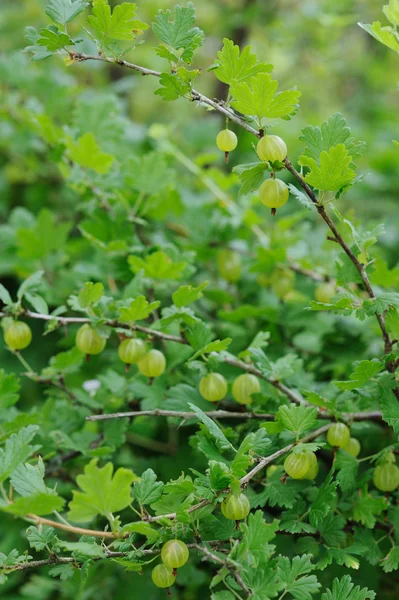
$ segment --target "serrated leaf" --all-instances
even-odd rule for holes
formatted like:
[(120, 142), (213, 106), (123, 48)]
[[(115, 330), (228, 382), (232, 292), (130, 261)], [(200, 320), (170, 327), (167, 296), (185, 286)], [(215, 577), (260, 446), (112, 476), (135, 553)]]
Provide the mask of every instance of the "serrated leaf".
[(209, 476), (211, 488), (216, 491), (220, 491), (225, 489), (229, 487), (232, 477), (227, 465), (221, 462), (217, 462), (212, 460), (209, 463)]
[(111, 8), (108, 3), (108, 0), (93, 0), (92, 15), (88, 16), (88, 21), (91, 26), (100, 36), (100, 48), (109, 43), (109, 40), (119, 40), (126, 41), (133, 40), (137, 34), (141, 34), (144, 30), (148, 28), (148, 25), (134, 18), (136, 14), (136, 4), (130, 2), (126, 2), (116, 5), (111, 14)]
[(278, 564), (278, 574), (281, 581), (284, 585), (285, 592), (289, 593), (297, 600), (312, 600), (312, 595), (318, 592), (321, 585), (317, 580), (316, 576), (308, 574), (315, 568), (311, 563), (311, 555), (294, 556), (291, 564), (289, 558), (280, 556)]
[(160, 306), (160, 302), (156, 301), (151, 303), (148, 302), (144, 296), (139, 296), (131, 302), (129, 307), (120, 307), (119, 309), (121, 322), (133, 323), (136, 321), (145, 319), (155, 310)]
[(26, 535), (30, 546), (36, 550), (39, 551), (43, 550), (47, 547), (51, 547), (59, 541), (55, 533), (54, 528), (42, 525), (41, 524), (40, 528), (33, 526), (28, 527), (26, 531)]
[(350, 376), (350, 381), (332, 381), (339, 388), (343, 390), (353, 390), (361, 387), (376, 375), (383, 370), (384, 366), (378, 359), (374, 359), (372, 360), (368, 360), (360, 361), (356, 366), (354, 371)]
[(191, 304), (199, 299), (203, 296), (202, 292), (209, 284), (208, 280), (200, 285), (196, 287), (189, 285), (180, 286), (177, 291), (172, 294), (172, 298), (175, 305), (180, 308), (180, 307), (187, 306)]
[(239, 193), (245, 195), (259, 188), (263, 181), (267, 170), (267, 164), (264, 162), (252, 163), (245, 165), (238, 165), (233, 168), (233, 172), (238, 173), (241, 183), (241, 187)]
[(188, 403), (191, 410), (196, 414), (198, 418), (205, 426), (209, 432), (216, 441), (217, 446), (222, 450), (235, 450), (232, 444), (226, 438), (222, 431), (215, 422), (211, 419), (200, 409), (192, 403)]
[(55, 52), (67, 46), (74, 45), (76, 44), (68, 35), (61, 31), (55, 26), (48, 26), (47, 28), (43, 28), (40, 30), (39, 37), (37, 40), (37, 44), (44, 47), (51, 52)]
[(127, 165), (128, 172), (126, 178), (127, 183), (140, 192), (144, 194), (159, 194), (174, 181), (174, 171), (168, 167), (164, 155), (159, 152), (150, 152), (140, 156), (133, 156), (128, 160)]
[(133, 494), (136, 501), (141, 505), (147, 505), (152, 504), (161, 498), (164, 486), (163, 482), (157, 481), (157, 476), (152, 469), (147, 469), (141, 476), (139, 481), (135, 483), (133, 490)]
[(18, 401), (19, 397), (20, 384), (18, 379), (14, 373), (7, 374), (3, 369), (0, 369), (0, 408), (4, 409), (8, 408), (13, 405)]
[(84, 169), (90, 169), (99, 174), (104, 174), (108, 173), (114, 161), (114, 157), (111, 155), (102, 151), (99, 146), (94, 135), (92, 133), (88, 132), (75, 141), (70, 135), (66, 136), (65, 143), (68, 153), (72, 161), (74, 162)]
[(256, 117), (260, 125), (263, 118), (286, 118), (296, 112), (297, 108), (297, 104), (301, 93), (296, 90), (288, 90), (277, 94), (278, 82), (272, 79), (270, 75), (266, 73), (260, 73), (255, 77), (251, 77), (248, 82), (243, 82), (233, 81), (230, 88), (231, 93), (234, 99), (231, 103), (234, 108), (239, 112), (245, 115)]
[(298, 161), (301, 166), (309, 167), (310, 171), (305, 175), (305, 181), (318, 190), (323, 191), (337, 191), (351, 183), (355, 179), (356, 174), (350, 166), (352, 160), (348, 150), (343, 143), (331, 148), (327, 151), (321, 151), (319, 164), (312, 158), (305, 155), (301, 156)]
[(378, 498), (371, 495), (366, 489), (362, 489), (356, 499), (353, 508), (353, 519), (356, 521), (361, 523), (370, 529), (374, 527), (377, 519), (376, 517), (382, 513), (387, 507), (387, 502), (385, 498)]
[(193, 26), (195, 22), (195, 11), (192, 4), (188, 3), (187, 7), (175, 6), (173, 14), (168, 8), (166, 11), (159, 10), (152, 24), (152, 28), (156, 36), (164, 43), (171, 47), (175, 50), (180, 52), (181, 57), (186, 63), (191, 63), (195, 49), (202, 45), (204, 34), (198, 27)]
[(135, 256), (129, 256), (128, 258), (129, 266), (134, 273), (137, 273), (143, 269), (146, 276), (155, 280), (176, 279), (180, 279), (186, 266), (186, 262), (174, 262), (164, 251), (158, 251), (146, 256), (145, 259)]
[(27, 278), (19, 287), (17, 292), (17, 296), (18, 300), (22, 300), (25, 294), (29, 290), (34, 290), (39, 285), (44, 274), (44, 270), (39, 270)]
[(40, 428), (36, 425), (30, 425), (23, 428), (17, 433), (13, 434), (6, 440), (4, 448), (0, 448), (0, 482), (3, 482), (15, 469), (35, 452), (39, 449), (40, 446), (31, 446), (29, 443), (37, 433)]
[(85, 0), (49, 0), (49, 1), (45, 9), (46, 14), (57, 24), (64, 26), (71, 21), (84, 10), (89, 4), (89, 2)]
[(330, 474), (319, 489), (317, 495), (310, 508), (309, 515), (309, 522), (314, 527), (319, 527), (326, 515), (330, 512), (331, 508), (335, 501), (336, 497), (336, 492), (337, 482), (331, 482), (331, 474)]
[(215, 340), (207, 344), (203, 347), (196, 351), (194, 355), (189, 360), (193, 360), (199, 356), (203, 356), (203, 355), (212, 353), (213, 352), (221, 352), (226, 350), (232, 341), (232, 338), (226, 338), (222, 340)]
[(84, 287), (80, 291), (78, 297), (78, 302), (82, 308), (86, 308), (92, 305), (97, 303), (101, 298), (104, 292), (104, 287), (102, 283), (97, 283), (87, 282)]
[(238, 546), (237, 555), (240, 561), (254, 569), (261, 564), (265, 564), (270, 557), (274, 553), (275, 546), (267, 543), (275, 538), (279, 523), (276, 519), (273, 523), (266, 523), (262, 511), (259, 510), (254, 513), (249, 513), (246, 524), (241, 524), (240, 528), (243, 533), (242, 538)]
[(331, 591), (330, 589), (321, 595), (321, 600), (373, 600), (376, 596), (375, 592), (371, 591), (366, 588), (361, 589), (360, 586), (354, 586), (349, 575), (346, 575), (340, 579), (336, 578), (333, 581)]
[(136, 478), (135, 474), (130, 469), (120, 468), (113, 474), (113, 463), (108, 463), (100, 469), (97, 465), (98, 459), (93, 459), (84, 469), (84, 473), (77, 476), (76, 481), (82, 491), (73, 491), (73, 498), (69, 505), (69, 520), (77, 522), (86, 522), (92, 520), (96, 515), (101, 515), (109, 518), (111, 514), (122, 510), (128, 506), (131, 502), (131, 485)]
[(399, 41), (392, 27), (387, 26), (383, 27), (379, 21), (377, 21), (370, 24), (364, 24), (359, 22), (358, 25), (373, 37), (381, 43), (386, 46), (399, 53)]
[(397, 435), (399, 433), (399, 405), (398, 401), (391, 390), (382, 388), (380, 403), (382, 415), (383, 420), (390, 425)]
[(251, 46), (245, 46), (240, 53), (240, 47), (231, 40), (224, 38), (222, 50), (217, 53), (217, 58), (211, 69), (219, 80), (229, 85), (235, 80), (239, 82), (248, 80), (250, 77), (255, 76), (260, 73), (269, 73), (274, 69), (272, 65), (264, 63), (258, 61), (256, 55), (251, 52)]
[(358, 471), (358, 462), (356, 458), (343, 450), (339, 450), (336, 455), (336, 458), (334, 462), (334, 467), (337, 469), (336, 478), (342, 490), (346, 492), (352, 490), (356, 485), (356, 479)]
[(278, 421), (287, 429), (293, 432), (298, 437), (303, 433), (315, 426), (317, 419), (317, 411), (316, 407), (297, 406), (293, 404), (287, 406), (283, 405), (279, 407), (277, 414)]

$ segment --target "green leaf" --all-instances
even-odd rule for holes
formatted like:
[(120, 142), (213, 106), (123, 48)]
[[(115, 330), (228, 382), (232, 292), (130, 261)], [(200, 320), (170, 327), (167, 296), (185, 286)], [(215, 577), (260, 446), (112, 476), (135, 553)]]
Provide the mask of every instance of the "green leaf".
[(311, 555), (294, 556), (291, 564), (289, 558), (280, 556), (278, 564), (278, 575), (284, 585), (285, 592), (290, 594), (297, 600), (312, 600), (312, 595), (317, 593), (321, 586), (315, 575), (308, 575), (315, 568), (311, 563)]
[(231, 443), (227, 439), (221, 430), (215, 422), (202, 412), (203, 411), (193, 404), (188, 402), (188, 405), (192, 411), (196, 414), (199, 420), (204, 424), (206, 428), (215, 440), (217, 445), (220, 450), (235, 450)]
[(172, 294), (172, 298), (175, 305), (180, 308), (180, 307), (187, 306), (191, 304), (199, 299), (203, 296), (202, 292), (209, 284), (208, 280), (200, 285), (196, 287), (189, 285), (180, 286), (177, 291)]
[(382, 561), (381, 564), (384, 572), (387, 573), (398, 570), (399, 566), (399, 546), (393, 546), (389, 552)]
[(264, 162), (252, 163), (244, 165), (238, 165), (233, 168), (233, 172), (238, 173), (241, 183), (241, 187), (239, 193), (245, 195), (259, 188), (263, 181), (267, 170), (267, 164)]
[(153, 543), (160, 537), (160, 532), (149, 524), (141, 521), (137, 521), (135, 522), (129, 523), (123, 526), (122, 533), (136, 533), (143, 536), (147, 537), (149, 543)]
[(306, 166), (310, 168), (310, 172), (306, 174), (305, 181), (312, 186), (321, 191), (338, 191), (345, 186), (353, 182), (357, 174), (350, 168), (351, 161), (351, 157), (348, 150), (343, 143), (336, 146), (331, 148), (327, 151), (322, 151), (320, 155), (320, 164), (317, 163), (315, 159), (304, 155), (301, 156), (298, 161), (301, 166)]
[(357, 483), (356, 479), (358, 471), (358, 462), (356, 458), (343, 450), (339, 450), (336, 455), (336, 458), (334, 462), (334, 467), (337, 469), (336, 478), (342, 490), (346, 492), (351, 490), (355, 487)]
[(266, 73), (260, 73), (255, 77), (251, 77), (248, 82), (240, 82), (236, 81), (232, 82), (230, 90), (234, 99), (231, 104), (237, 111), (245, 115), (253, 116), (257, 118), (259, 125), (263, 118), (286, 118), (295, 113), (297, 109), (297, 104), (301, 93), (296, 90), (288, 90), (277, 94), (278, 82), (272, 79), (270, 75)]
[(77, 542), (72, 542), (60, 541), (59, 544), (62, 548), (72, 553), (76, 557), (85, 556), (83, 557), (88, 557), (103, 558), (105, 555), (104, 551), (102, 547), (95, 543), (90, 543), (81, 541)]
[(195, 352), (195, 354), (189, 360), (193, 360), (199, 356), (203, 356), (203, 355), (212, 353), (213, 352), (221, 352), (226, 350), (232, 341), (232, 338), (226, 338), (222, 340), (215, 340), (207, 344)]
[(393, 28), (387, 26), (383, 27), (379, 21), (377, 21), (370, 24), (364, 24), (359, 22), (358, 25), (366, 31), (373, 37), (381, 43), (399, 53), (399, 41), (397, 36)]
[(356, 497), (355, 503), (353, 509), (353, 518), (354, 520), (363, 524), (368, 528), (373, 528), (376, 522), (376, 517), (382, 513), (387, 507), (387, 502), (386, 498), (372, 496), (364, 487)]
[(369, 360), (360, 361), (356, 366), (354, 371), (350, 376), (351, 381), (332, 381), (339, 388), (343, 390), (353, 390), (361, 387), (370, 380), (377, 374), (383, 370), (384, 366), (379, 360), (375, 359)]
[(116, 5), (112, 12), (107, 0), (93, 0), (93, 4), (92, 15), (88, 16), (88, 21), (91, 26), (100, 36), (100, 47), (104, 47), (110, 40), (116, 40), (129, 41), (134, 39), (136, 35), (141, 34), (144, 30), (148, 28), (148, 25), (134, 18), (136, 14), (136, 4), (130, 2), (126, 2)]
[(332, 148), (340, 144), (344, 144), (352, 158), (360, 157), (364, 152), (365, 148), (365, 142), (355, 142), (350, 129), (347, 125), (345, 119), (340, 113), (336, 113), (326, 121), (322, 123), (321, 127), (305, 126), (299, 139), (305, 144), (305, 148), (303, 155), (312, 158), (319, 163), (320, 154), (324, 151), (328, 152)]
[(275, 538), (278, 529), (279, 521), (275, 520), (271, 523), (266, 523), (262, 511), (259, 510), (254, 513), (249, 513), (247, 522), (240, 525), (240, 529), (244, 533), (238, 547), (237, 556), (239, 560), (251, 567), (255, 568), (261, 564), (265, 564), (274, 552), (275, 546), (267, 543)]
[(93, 459), (84, 469), (84, 474), (77, 475), (76, 482), (82, 491), (73, 491), (73, 498), (69, 505), (69, 519), (76, 522), (84, 522), (92, 520), (95, 516), (100, 515), (109, 518), (111, 514), (122, 510), (131, 504), (131, 484), (135, 481), (136, 477), (132, 471), (124, 468), (119, 468), (113, 476), (113, 463), (108, 463), (102, 468), (97, 467), (98, 459)]
[(13, 304), (12, 299), (7, 289), (1, 284), (0, 285), (0, 299), (5, 305), (9, 305)]
[(169, 73), (162, 73), (159, 80), (162, 87), (156, 90), (154, 94), (161, 96), (166, 101), (173, 101), (180, 97), (186, 97), (191, 92), (192, 86), (192, 81), (200, 74), (200, 70), (195, 70), (189, 71), (182, 66), (171, 74)]
[(28, 463), (19, 465), (13, 472), (10, 478), (10, 482), (15, 490), (22, 496), (29, 496), (38, 493), (57, 495), (54, 489), (47, 488), (44, 482), (44, 465), (42, 459), (39, 457), (38, 465), (32, 465)]
[(291, 403), (288, 407), (284, 405), (280, 406), (277, 415), (278, 420), (285, 428), (295, 433), (298, 438), (301, 434), (315, 426), (317, 422), (317, 407), (308, 407), (301, 405), (297, 406)]
[(230, 485), (232, 477), (229, 469), (224, 463), (218, 462), (211, 460), (209, 463), (209, 476), (211, 487), (214, 491), (220, 491), (226, 489)]
[(53, 528), (47, 526), (41, 525), (40, 528), (33, 526), (28, 527), (26, 531), (26, 535), (29, 543), (31, 547), (38, 551), (44, 550), (47, 546), (51, 548), (58, 543), (58, 539)]
[(331, 474), (330, 474), (319, 489), (317, 495), (310, 508), (309, 517), (309, 521), (312, 526), (316, 528), (320, 526), (324, 519), (330, 511), (336, 499), (336, 492), (337, 482), (331, 482)]
[(25, 294), (29, 290), (34, 290), (40, 283), (44, 274), (44, 270), (39, 270), (27, 278), (19, 287), (17, 292), (17, 296), (18, 300), (22, 300)]
[[(72, 222), (66, 222), (58, 223), (55, 215), (47, 209), (42, 209), (37, 216), (36, 221), (33, 227), (22, 227), (17, 230), (17, 238), (19, 253), (21, 257), (30, 260), (35, 259), (39, 261), (47, 256), (52, 252), (60, 249), (64, 247), (70, 230), (72, 226)], [(28, 281), (26, 291), (29, 286), (33, 290), (39, 284), (42, 271), (32, 274)]]
[(0, 482), (3, 482), (17, 467), (38, 450), (41, 446), (31, 446), (29, 443), (37, 433), (40, 428), (36, 425), (30, 425), (23, 428), (17, 433), (13, 434), (6, 440), (4, 448), (0, 448)]
[(104, 291), (104, 287), (102, 283), (97, 283), (87, 282), (84, 287), (80, 291), (78, 297), (78, 302), (82, 308), (87, 308), (92, 305), (97, 303), (103, 295)]
[(155, 502), (161, 498), (164, 486), (162, 482), (157, 481), (157, 476), (152, 469), (148, 468), (141, 476), (139, 481), (135, 483), (133, 490), (133, 494), (136, 501), (141, 505), (148, 505)]
[(129, 256), (128, 260), (130, 267), (133, 272), (137, 273), (143, 269), (146, 276), (156, 280), (180, 279), (186, 266), (186, 262), (174, 262), (164, 251), (158, 251), (148, 255), (144, 259), (134, 256)]
[(381, 398), (380, 403), (382, 415), (383, 420), (390, 425), (397, 435), (399, 433), (399, 404), (397, 399), (394, 395), (392, 391), (388, 389), (382, 388), (381, 394)]
[(85, 10), (86, 7), (89, 6), (89, 2), (85, 0), (49, 0), (49, 2), (45, 9), (46, 14), (57, 24), (65, 26), (68, 22), (72, 21), (75, 17)]
[(361, 589), (360, 586), (354, 586), (349, 575), (344, 575), (341, 579), (335, 578), (332, 584), (332, 588), (323, 593), (320, 600), (373, 600), (376, 596), (375, 592), (371, 591), (366, 588)]
[(383, 6), (383, 11), (388, 20), (394, 25), (399, 25), (399, 7), (398, 0), (389, 0), (389, 4)]
[(192, 4), (188, 3), (187, 7), (175, 6), (173, 14), (168, 8), (166, 11), (159, 10), (152, 24), (152, 28), (155, 34), (161, 41), (169, 46), (176, 51), (183, 51), (178, 53), (185, 62), (191, 63), (195, 49), (202, 45), (204, 34), (198, 27), (193, 27), (195, 20), (195, 11)]
[(19, 516), (23, 516), (32, 513), (42, 516), (50, 514), (56, 511), (62, 511), (65, 503), (64, 499), (57, 495), (39, 492), (29, 496), (20, 497), (14, 500), (12, 504), (6, 504), (2, 502), (0, 504), (0, 509), (6, 512)]
[(174, 181), (174, 171), (168, 167), (164, 155), (159, 152), (150, 152), (140, 156), (133, 156), (128, 160), (127, 165), (128, 172), (126, 176), (127, 183), (140, 192), (144, 194), (159, 194)]
[(160, 306), (160, 302), (156, 301), (151, 303), (148, 302), (144, 296), (139, 296), (131, 302), (129, 307), (120, 307), (119, 309), (121, 322), (133, 323), (136, 321), (145, 319), (155, 310)]
[(252, 507), (262, 507), (267, 504), (272, 507), (277, 506), (287, 508), (292, 508), (299, 491), (302, 484), (296, 481), (289, 479), (284, 483), (281, 481), (282, 471), (276, 471), (276, 472), (268, 476), (264, 484), (264, 488), (260, 493), (250, 497)]
[(90, 132), (86, 133), (75, 141), (70, 135), (66, 136), (65, 144), (71, 160), (84, 169), (90, 169), (99, 174), (105, 174), (109, 172), (114, 161), (114, 157), (111, 155), (101, 151), (94, 135)]
[(260, 73), (268, 73), (272, 71), (273, 66), (269, 64), (258, 62), (256, 55), (251, 52), (251, 46), (245, 46), (240, 54), (239, 45), (235, 45), (233, 41), (225, 38), (223, 40), (223, 49), (217, 53), (217, 58), (211, 68), (217, 78), (221, 81), (229, 85), (235, 80), (239, 82), (245, 81), (252, 77)]
[(14, 373), (7, 374), (3, 369), (0, 369), (0, 408), (5, 409), (16, 404), (19, 398), (19, 394), (20, 386), (19, 380)]
[(55, 26), (49, 26), (40, 30), (40, 36), (37, 41), (37, 45), (46, 47), (50, 52), (55, 52), (67, 46), (76, 44), (68, 35), (61, 31)]

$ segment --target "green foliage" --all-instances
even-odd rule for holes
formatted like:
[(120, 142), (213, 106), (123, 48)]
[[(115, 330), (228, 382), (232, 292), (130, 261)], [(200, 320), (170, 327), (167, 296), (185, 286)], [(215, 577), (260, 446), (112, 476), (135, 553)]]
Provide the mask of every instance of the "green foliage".
[[(0, 183), (0, 315), (3, 334), (14, 319), (30, 324), (33, 343), (19, 354), (0, 342), (0, 503), (4, 547), (0, 557), (0, 582), (7, 597), (58, 598), (89, 597), (122, 599), (133, 586), (136, 597), (158, 598), (150, 573), (165, 543), (177, 538), (189, 546), (190, 556), (171, 593), (178, 598), (336, 600), (391, 600), (399, 563), (397, 489), (385, 494), (375, 486), (375, 466), (396, 462), (399, 430), (398, 381), (399, 350), (397, 226), (397, 145), (391, 144), (391, 128), (397, 113), (395, 97), (383, 93), (395, 80), (397, 56), (376, 44), (365, 46), (366, 33), (352, 25), (360, 3), (313, 3), (311, 8), (290, 3), (197, 2), (198, 28), (194, 4), (155, 6), (103, 0), (20, 0), (19, 6), (6, 0), (0, 8), (0, 21), (8, 30), (1, 38)], [(144, 377), (142, 367), (123, 363), (117, 352), (121, 341), (137, 333), (144, 349), (162, 351), (167, 367), (160, 377)], [(390, 25), (375, 23), (361, 27), (388, 47), (398, 51), (399, 4), (392, 0), (382, 9)], [(260, 201), (258, 189), (270, 177), (287, 184), (291, 197), (273, 218)], [(362, 448), (358, 458), (325, 442), (326, 430), (336, 421), (346, 423)], [(74, 342), (81, 322), (89, 322), (106, 343), (104, 351), (87, 361)], [(283, 136), (288, 158), (271, 164), (257, 159), (256, 143), (270, 133)], [(285, 457), (310, 452), (318, 469), (295, 480), (284, 471)], [(215, 372), (228, 383), (221, 401), (211, 404), (198, 392), (201, 379)], [(232, 391), (235, 380), (246, 372), (258, 390), (250, 404), (241, 407)], [(225, 158), (214, 142), (217, 134), (228, 127), (238, 146)], [(246, 516), (238, 523), (226, 518), (224, 499), (239, 497)], [(325, 283), (335, 291), (330, 301), (321, 303), (319, 286)], [(20, 53), (25, 25), (32, 62)], [(273, 78), (268, 58), (274, 57), (282, 85)], [(361, 18), (376, 8), (367, 0)], [(353, 135), (339, 107), (355, 126)], [(239, 267), (231, 277), (230, 258)]]

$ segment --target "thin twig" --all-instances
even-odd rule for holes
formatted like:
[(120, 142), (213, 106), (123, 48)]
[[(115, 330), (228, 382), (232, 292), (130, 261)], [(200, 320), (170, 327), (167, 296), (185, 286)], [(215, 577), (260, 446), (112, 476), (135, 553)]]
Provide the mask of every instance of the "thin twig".
[(223, 558), (218, 556), (212, 552), (205, 546), (198, 544), (193, 544), (193, 547), (203, 554), (205, 558), (209, 560), (217, 563), (228, 569), (233, 577), (244, 592), (246, 593), (247, 597), (251, 597), (251, 591), (246, 585), (241, 576), (238, 569), (242, 567), (227, 557)]

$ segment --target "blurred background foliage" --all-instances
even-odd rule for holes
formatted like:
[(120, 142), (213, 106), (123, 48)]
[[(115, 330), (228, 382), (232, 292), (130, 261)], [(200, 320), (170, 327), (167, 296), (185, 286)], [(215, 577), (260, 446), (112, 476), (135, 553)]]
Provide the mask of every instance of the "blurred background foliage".
[[(141, 240), (133, 240), (123, 212), (115, 211), (111, 230), (93, 198), (75, 173), (59, 166), (58, 128), (66, 127), (74, 133), (94, 132), (102, 150), (115, 156), (124, 165), (127, 158), (162, 148), (166, 169), (177, 170), (159, 198), (153, 191), (142, 215), (153, 221), (152, 243), (176, 245), (170, 250), (207, 270), (211, 285), (207, 298), (209, 313), (245, 303), (262, 307), (256, 316), (271, 333), (270, 355), (275, 359), (294, 346), (317, 381), (347, 377), (350, 363), (364, 353), (370, 357), (378, 351), (374, 325), (322, 314), (304, 313), (301, 299), (282, 308), (277, 297), (258, 289), (257, 275), (267, 272), (267, 256), (258, 255), (257, 273), (248, 276), (246, 291), (220, 287), (212, 265), (214, 255), (203, 239), (232, 239), (238, 229), (236, 246), (243, 249), (244, 272), (250, 266), (244, 252), (253, 249), (248, 227), (241, 231), (236, 221), (244, 215), (247, 225), (260, 225), (276, 251), (289, 248), (290, 258), (326, 269), (335, 263), (335, 249), (325, 245), (325, 231), (313, 214), (292, 199), (274, 222), (252, 199), (240, 199), (242, 211), (237, 217), (214, 211), (215, 198), (204, 179), (204, 173), (216, 183), (221, 204), (225, 195), (236, 201), (238, 186), (230, 167), (253, 160), (252, 138), (243, 131), (237, 131), (240, 141), (227, 169), (213, 142), (222, 124), (221, 118), (183, 100), (169, 104), (153, 94), (159, 82), (118, 67), (93, 62), (67, 66), (57, 57), (36, 64), (23, 52), (25, 26), (41, 27), (48, 21), (44, 14), (45, 0), (1, 0), (0, 11), (0, 278), (10, 291), (16, 291), (19, 281), (41, 267), (46, 271), (45, 298), (52, 308), (62, 303), (88, 280), (105, 281), (110, 287), (130, 284), (132, 275), (123, 256)], [(399, 184), (398, 149), (392, 144), (398, 119), (398, 55), (378, 44), (356, 24), (381, 19), (381, 5), (375, 0), (197, 0), (197, 23), (206, 33), (204, 46), (198, 51), (194, 65), (204, 70), (195, 87), (211, 97), (223, 97), (224, 89), (208, 70), (225, 36), (242, 45), (251, 44), (259, 59), (275, 65), (275, 75), (282, 89), (296, 86), (302, 91), (301, 108), (293, 120), (279, 124), (275, 132), (286, 140), (292, 162), (301, 152), (300, 131), (307, 124), (317, 125), (336, 112), (343, 112), (356, 138), (367, 141), (367, 151), (358, 166), (365, 180), (336, 203), (341, 211), (371, 228), (382, 221), (386, 227), (374, 256), (385, 260), (389, 268), (377, 265), (373, 283), (395, 287), (399, 281), (399, 213), (396, 207)], [(107, 426), (109, 447), (125, 434), (129, 442), (112, 459), (139, 472), (149, 465), (165, 480), (191, 467), (200, 469), (205, 464), (191, 439), (172, 425), (144, 419)], [(160, 598), (164, 595), (148, 587), (148, 574), (134, 578), (112, 564), (102, 564), (83, 585), (77, 575), (66, 583), (40, 574), (14, 575), (0, 590), (0, 597), (37, 599), (68, 598), (124, 599), (133, 585), (134, 597)], [(95, 427), (82, 425), (65, 400), (59, 399), (54, 412), (54, 392), (46, 398), (39, 387), (23, 379), (21, 406), (34, 415), (35, 406), (46, 404), (47, 410), (40, 417), (43, 430), (60, 430), (86, 446), (96, 435)], [(97, 376), (101, 363), (104, 401), (108, 409), (123, 407), (124, 398), (143, 397), (143, 387), (123, 389), (122, 365), (114, 366), (116, 342), (96, 362), (70, 375), (71, 386)], [(232, 352), (243, 350), (256, 332), (259, 324), (236, 316), (216, 323), (217, 334), (233, 336)], [(69, 337), (47, 335), (26, 354), (34, 369), (40, 370), (55, 352), (70, 348), (73, 343), (72, 327)], [(181, 584), (187, 583), (184, 599), (205, 597), (208, 592), (204, 572), (192, 566), (182, 573)], [(145, 40), (126, 59), (158, 70), (166, 67), (153, 51), (154, 41), (149, 30)], [(24, 547), (22, 523), (1, 517), (1, 549)], [(397, 598), (394, 580), (384, 581), (379, 594), (376, 570), (368, 566), (360, 573), (359, 582), (376, 590), (380, 600)], [(157, 10), (175, 6), (172, 0), (138, 2), (139, 18), (150, 23)], [(0, 341), (0, 367), (18, 373), (19, 367)], [(141, 406), (156, 407), (164, 387), (155, 383)], [(379, 427), (369, 424), (361, 445), (378, 446)], [(301, 278), (296, 285), (302, 297), (312, 296), (314, 284)], [(168, 130), (167, 148), (158, 140), (156, 124), (163, 124)], [(184, 348), (169, 349), (168, 362), (182, 362)], [(71, 24), (71, 36), (80, 35), (83, 14)], [(171, 296), (166, 284), (156, 286), (157, 299)], [(111, 176), (103, 184), (104, 203), (113, 189)], [(191, 278), (196, 282), (204, 281), (204, 273), (192, 267)], [(67, 496), (74, 482), (67, 473), (62, 491)], [(334, 565), (329, 571), (326, 582), (345, 569)], [(32, 123), (31, 114), (50, 116), (51, 124), (44, 119)], [(95, 52), (92, 43), (86, 39), (81, 50)], [(74, 464), (76, 474), (88, 459), (77, 459)], [(42, 324), (33, 322), (34, 335), (40, 336)], [(169, 388), (182, 379), (170, 375)], [(301, 374), (303, 387), (307, 387), (307, 376)], [(193, 382), (194, 374), (187, 374), (186, 381)], [(122, 247), (111, 247), (117, 239)]]

